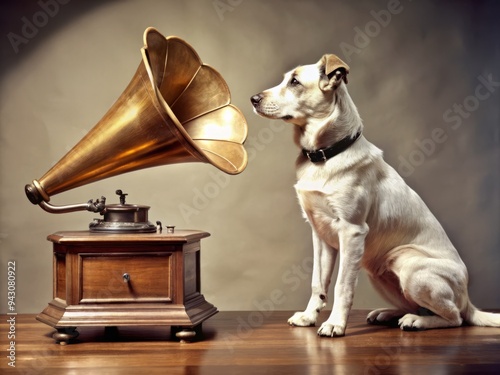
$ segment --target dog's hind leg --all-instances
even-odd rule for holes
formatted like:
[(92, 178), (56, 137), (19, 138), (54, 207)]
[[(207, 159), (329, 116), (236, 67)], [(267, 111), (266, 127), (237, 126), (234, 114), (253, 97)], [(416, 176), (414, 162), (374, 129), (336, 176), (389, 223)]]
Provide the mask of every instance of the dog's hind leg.
[(463, 321), (461, 313), (468, 300), (467, 287), (467, 272), (465, 267), (452, 260), (424, 258), (414, 258), (403, 266), (401, 274), (407, 275), (401, 281), (401, 286), (404, 294), (407, 299), (432, 312), (432, 314), (417, 315), (408, 313), (399, 320), (399, 324), (402, 330), (422, 330), (436, 328), (456, 327), (461, 325)]
[(395, 274), (389, 271), (379, 275), (369, 275), (372, 285), (386, 301), (396, 307), (394, 308), (382, 308), (371, 311), (367, 316), (367, 320), (368, 324), (381, 325), (398, 326), (398, 320), (406, 314), (409, 313), (417, 313), (419, 306), (411, 303), (406, 299), (401, 290), (399, 279), (395, 275)]
[(327, 294), (337, 255), (337, 251), (320, 239), (313, 228), (313, 267), (311, 288), (312, 292), (310, 299), (305, 311), (301, 312), (296, 312), (292, 317), (288, 319), (288, 324), (295, 326), (311, 326), (315, 325), (319, 312), (326, 306), (327, 298)]
[(458, 327), (462, 324), (463, 320), (460, 313), (460, 310), (455, 300), (455, 294), (451, 287), (437, 276), (428, 277), (428, 284), (418, 286), (420, 295), (415, 298), (416, 302), (426, 309), (432, 312), (432, 314), (419, 315), (413, 314), (405, 314), (399, 321), (399, 325), (402, 330), (422, 330), (436, 328)]

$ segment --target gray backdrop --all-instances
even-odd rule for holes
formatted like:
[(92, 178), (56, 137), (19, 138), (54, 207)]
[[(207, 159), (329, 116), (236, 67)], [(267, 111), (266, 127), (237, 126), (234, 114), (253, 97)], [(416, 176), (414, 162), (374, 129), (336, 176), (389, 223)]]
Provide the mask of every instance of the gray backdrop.
[[(178, 35), (193, 46), (204, 61), (220, 71), (231, 89), (233, 103), (244, 111), (250, 129), (246, 146), (251, 160), (243, 174), (230, 177), (205, 164), (172, 165), (140, 171), (98, 182), (52, 197), (54, 205), (81, 202), (104, 195), (114, 202), (114, 191), (119, 188), (129, 193), (128, 202), (151, 205), (150, 219), (209, 232), (213, 235), (202, 242), (202, 289), (207, 299), (222, 310), (278, 310), (303, 308), (308, 300), (312, 253), (309, 227), (301, 217), (293, 189), (296, 148), (293, 143), (291, 125), (259, 118), (252, 113), (249, 96), (280, 82), (283, 73), (297, 65), (316, 62), (324, 53), (336, 53), (350, 65), (349, 90), (365, 122), (365, 136), (385, 151), (385, 157), (421, 195), (444, 226), (470, 270), (470, 294), (474, 304), (484, 308), (500, 308), (499, 194), (500, 190), (499, 107), (500, 92), (498, 5), (493, 1), (317, 1), (282, 0), (116, 1), (40, 0), (2, 2), (2, 66), (0, 79), (1, 267), (0, 312), (6, 312), (6, 281), (7, 261), (17, 261), (17, 309), (23, 313), (39, 313), (52, 297), (52, 257), (47, 235), (60, 230), (85, 229), (95, 215), (85, 212), (60, 215), (49, 214), (28, 202), (23, 191), (24, 185), (41, 176), (102, 117), (131, 79), (139, 63), (143, 31), (152, 25), (166, 35)], [(361, 274), (355, 301), (355, 308), (381, 307), (385, 305)]]

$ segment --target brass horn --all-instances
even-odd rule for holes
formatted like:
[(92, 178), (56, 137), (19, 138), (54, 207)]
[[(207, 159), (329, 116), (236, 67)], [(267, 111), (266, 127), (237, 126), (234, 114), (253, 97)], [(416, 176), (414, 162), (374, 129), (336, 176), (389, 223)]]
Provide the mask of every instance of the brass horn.
[(48, 203), (51, 196), (80, 186), (116, 175), (150, 167), (185, 162), (202, 162), (211, 164), (229, 174), (237, 174), (243, 171), (247, 164), (247, 154), (243, 145), (247, 135), (247, 123), (239, 109), (230, 103), (230, 92), (226, 83), (220, 74), (210, 66), (203, 64), (199, 56), (189, 44), (177, 37), (165, 37), (154, 28), (148, 28), (144, 33), (144, 46), (141, 50), (142, 60), (134, 76), (122, 94), (99, 122), (58, 162), (42, 177), (25, 186), (26, 195), (32, 203), (39, 205), (48, 212), (57, 213), (85, 210), (102, 213), (105, 209), (105, 199), (75, 205), (55, 206)]

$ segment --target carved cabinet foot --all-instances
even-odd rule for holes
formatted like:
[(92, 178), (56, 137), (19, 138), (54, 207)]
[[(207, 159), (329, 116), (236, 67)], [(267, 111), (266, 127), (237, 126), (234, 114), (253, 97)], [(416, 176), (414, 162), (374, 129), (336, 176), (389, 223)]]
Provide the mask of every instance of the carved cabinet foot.
[(76, 327), (67, 327), (65, 328), (56, 328), (57, 330), (52, 336), (55, 341), (61, 345), (65, 345), (69, 344), (71, 340), (74, 340), (77, 336), (78, 338), (79, 333), (76, 329)]
[(200, 338), (202, 334), (202, 323), (194, 327), (189, 327), (171, 326), (171, 338), (177, 338), (182, 343), (187, 343), (192, 342), (196, 340), (196, 338)]

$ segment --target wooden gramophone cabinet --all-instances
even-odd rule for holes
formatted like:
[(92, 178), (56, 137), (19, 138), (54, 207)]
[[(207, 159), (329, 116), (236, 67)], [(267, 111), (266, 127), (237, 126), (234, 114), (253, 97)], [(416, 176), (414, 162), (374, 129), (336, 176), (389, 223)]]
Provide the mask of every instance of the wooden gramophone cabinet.
[(171, 337), (176, 337), (182, 341), (191, 341), (201, 334), (201, 326), (203, 321), (217, 313), (216, 307), (206, 301), (200, 290), (200, 240), (211, 235), (205, 231), (181, 230), (174, 233), (153, 233), (121, 234), (97, 233), (88, 231), (58, 232), (48, 236), (48, 240), (53, 242), (53, 299), (43, 311), (37, 316), (37, 320), (56, 328), (53, 338), (63, 346), (78, 336), (77, 327), (98, 326), (106, 327), (160, 325), (171, 326)]

